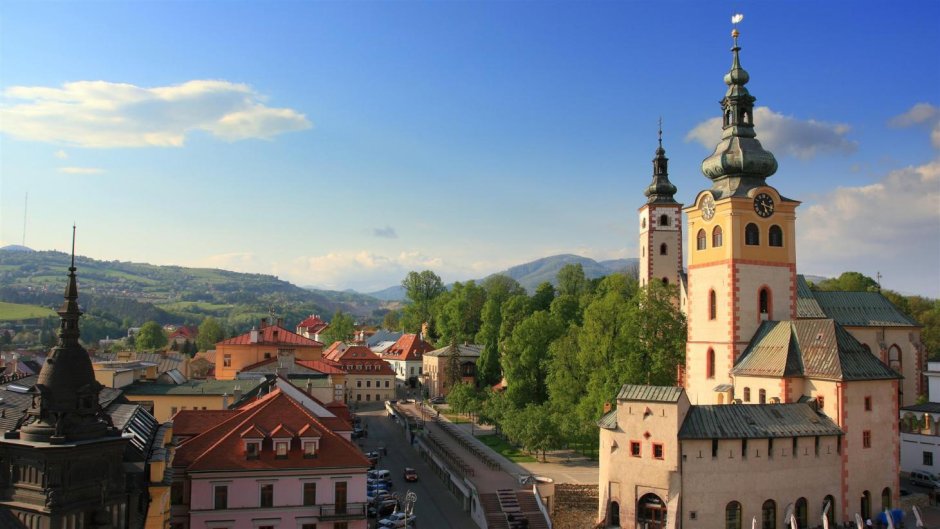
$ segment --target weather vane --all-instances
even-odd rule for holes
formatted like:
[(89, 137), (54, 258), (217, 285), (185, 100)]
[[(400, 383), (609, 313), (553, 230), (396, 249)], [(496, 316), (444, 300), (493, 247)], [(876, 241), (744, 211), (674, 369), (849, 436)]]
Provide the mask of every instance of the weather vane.
[(732, 35), (736, 40), (739, 35), (737, 28), (737, 24), (738, 24), (744, 19), (744, 15), (740, 13), (732, 14), (731, 21), (734, 27), (733, 28)]

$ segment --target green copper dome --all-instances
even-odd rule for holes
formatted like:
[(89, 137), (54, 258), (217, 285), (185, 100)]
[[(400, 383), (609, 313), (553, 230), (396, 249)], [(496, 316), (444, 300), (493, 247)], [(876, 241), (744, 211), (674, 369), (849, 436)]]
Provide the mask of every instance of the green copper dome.
[(665, 151), (662, 145), (662, 129), (660, 124), (659, 135), (659, 145), (655, 152), (656, 156), (653, 160), (653, 180), (644, 193), (648, 199), (647, 204), (661, 203), (659, 204), (668, 203), (672, 204), (676, 203), (674, 196), (677, 191), (676, 186), (669, 181), (668, 174), (668, 158), (665, 157)]

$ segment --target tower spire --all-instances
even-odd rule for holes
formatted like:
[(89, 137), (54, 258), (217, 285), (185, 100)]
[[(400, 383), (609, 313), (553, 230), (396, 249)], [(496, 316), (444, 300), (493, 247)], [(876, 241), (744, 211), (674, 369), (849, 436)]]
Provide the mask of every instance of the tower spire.
[(713, 180), (714, 184), (713, 191), (720, 195), (742, 195), (755, 186), (765, 185), (765, 179), (776, 172), (777, 163), (772, 153), (764, 149), (756, 138), (754, 127), (754, 103), (757, 99), (751, 95), (745, 86), (749, 81), (749, 74), (741, 65), (738, 39), (740, 35), (736, 25), (743, 19), (743, 15), (736, 15), (731, 19), (735, 26), (731, 34), (733, 40), (731, 69), (724, 75), (724, 81), (728, 88), (724, 97), (720, 102), (723, 112), (723, 130), (722, 137), (713, 154), (703, 161), (702, 170), (705, 176)]
[(665, 157), (665, 151), (662, 145), (662, 117), (660, 117), (658, 131), (658, 147), (655, 152), (655, 156), (653, 160), (653, 178), (651, 183), (647, 188), (644, 193), (648, 198), (647, 203), (651, 204), (656, 203), (675, 203), (674, 196), (677, 190), (676, 186), (671, 183), (668, 178), (668, 158)]

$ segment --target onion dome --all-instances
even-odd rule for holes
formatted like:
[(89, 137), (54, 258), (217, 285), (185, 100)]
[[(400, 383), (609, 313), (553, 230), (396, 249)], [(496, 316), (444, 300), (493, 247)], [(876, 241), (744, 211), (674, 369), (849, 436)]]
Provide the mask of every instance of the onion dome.
[(668, 180), (668, 158), (665, 157), (665, 151), (662, 145), (662, 129), (660, 120), (659, 136), (658, 140), (659, 144), (655, 152), (655, 157), (653, 160), (653, 178), (651, 183), (647, 188), (644, 193), (648, 198), (647, 204), (676, 203), (674, 196), (677, 191), (677, 187)]

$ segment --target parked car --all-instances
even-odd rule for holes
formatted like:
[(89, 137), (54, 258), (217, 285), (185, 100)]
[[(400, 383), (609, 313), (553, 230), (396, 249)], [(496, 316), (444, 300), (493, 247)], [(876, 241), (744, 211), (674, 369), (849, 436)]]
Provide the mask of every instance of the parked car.
[(418, 480), (418, 476), (416, 470), (410, 467), (405, 467), (403, 474), (404, 480), (410, 482), (414, 482)]
[(387, 517), (396, 511), (399, 505), (397, 499), (389, 497), (389, 498), (377, 501), (370, 505), (368, 512), (368, 517)]
[(356, 426), (353, 430), (351, 437), (355, 439), (358, 438), (367, 437), (368, 435), (367, 430), (365, 430), (360, 427)]
[(385, 481), (386, 482), (391, 482), (392, 479), (390, 471), (385, 469), (370, 470), (366, 477), (370, 479)]
[(378, 526), (384, 528), (402, 528), (407, 526), (416, 524), (416, 516), (413, 514), (407, 515), (403, 512), (396, 512), (378, 521)]
[(940, 488), (940, 479), (936, 475), (926, 471), (912, 471), (910, 474), (910, 481), (912, 484), (932, 489)]
[(446, 403), (446, 398), (443, 396), (438, 396), (431, 398), (430, 401), (433, 404), (441, 404)]
[(386, 501), (394, 500), (397, 501), (397, 495), (387, 490), (373, 490), (371, 491), (367, 491), (367, 502), (374, 506)]

